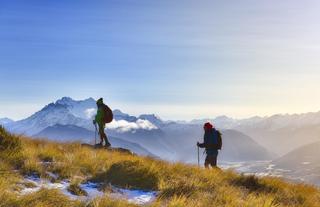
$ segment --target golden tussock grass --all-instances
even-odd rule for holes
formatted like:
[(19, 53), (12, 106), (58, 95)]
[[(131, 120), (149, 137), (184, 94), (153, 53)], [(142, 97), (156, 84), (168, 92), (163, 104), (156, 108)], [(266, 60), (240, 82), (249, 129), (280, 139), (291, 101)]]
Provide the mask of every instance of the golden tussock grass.
[[(2, 138), (7, 137), (5, 141), (0, 140), (0, 144), (3, 150), (0, 154), (0, 173), (5, 173), (6, 177), (0, 176), (0, 207), (22, 207), (81, 206), (94, 207), (119, 206), (136, 206), (125, 201), (115, 200), (108, 197), (108, 193), (102, 198), (98, 198), (88, 203), (83, 203), (71, 200), (56, 190), (44, 190), (24, 196), (19, 196), (14, 192), (17, 185), (25, 175), (35, 174), (48, 179), (47, 172), (55, 173), (59, 179), (68, 179), (72, 181), (72, 190), (79, 194), (83, 193), (79, 188), (79, 183), (89, 181), (98, 182), (107, 186), (111, 183), (116, 186), (135, 189), (154, 190), (159, 192), (157, 200), (148, 206), (191, 207), (225, 206), (232, 207), (304, 207), (320, 206), (320, 192), (318, 188), (307, 185), (289, 183), (281, 179), (268, 177), (262, 178), (241, 175), (231, 171), (213, 170), (200, 169), (194, 166), (178, 163), (171, 163), (146, 157), (141, 157), (118, 152), (113, 152), (103, 149), (93, 149), (82, 146), (78, 143), (58, 143), (41, 140), (37, 140), (10, 134), (0, 127), (0, 134)], [(14, 143), (9, 143), (11, 138)]]

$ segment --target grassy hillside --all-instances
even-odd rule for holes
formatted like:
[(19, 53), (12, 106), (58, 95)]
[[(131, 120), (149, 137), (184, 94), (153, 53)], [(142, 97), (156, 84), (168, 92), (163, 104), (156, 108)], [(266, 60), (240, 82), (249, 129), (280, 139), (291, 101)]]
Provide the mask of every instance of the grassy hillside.
[[(103, 150), (96, 150), (84, 147), (79, 144), (64, 144), (31, 139), (7, 133), (4, 129), (0, 127), (0, 207), (64, 207), (81, 206), (85, 207), (136, 206), (125, 201), (111, 199), (108, 195), (108, 187), (110, 183), (115, 186), (137, 189), (154, 190), (159, 192), (157, 200), (149, 206), (155, 207), (166, 206), (174, 207), (227, 206), (253, 206), (271, 207), (292, 206), (320, 206), (320, 191), (313, 187), (300, 184), (291, 184), (276, 178), (258, 178), (251, 176), (244, 176), (230, 171), (210, 170), (201, 169), (183, 164), (171, 164), (166, 162), (128, 154)], [(55, 180), (69, 179), (72, 183), (71, 190), (82, 192), (78, 187), (80, 183), (88, 181), (103, 183), (106, 190), (104, 197), (87, 202), (71, 200), (59, 191), (43, 189), (37, 192), (26, 195), (18, 195), (19, 188), (28, 183), (22, 183), (23, 177), (30, 175), (35, 175), (48, 179), (48, 171), (59, 176)]]

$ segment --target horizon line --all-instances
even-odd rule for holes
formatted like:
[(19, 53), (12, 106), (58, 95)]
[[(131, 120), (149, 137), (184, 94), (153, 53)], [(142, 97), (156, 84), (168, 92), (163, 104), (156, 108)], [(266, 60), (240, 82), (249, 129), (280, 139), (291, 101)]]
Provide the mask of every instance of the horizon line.
[[(319, 113), (320, 111), (320, 110), (316, 111), (296, 112), (284, 112), (274, 113), (266, 115), (253, 115), (241, 118), (224, 114), (218, 115), (211, 118), (207, 117), (196, 117), (189, 119), (165, 119), (161, 118), (162, 116), (155, 112), (153, 113), (141, 113), (137, 114), (126, 112), (118, 108), (114, 108), (113, 111), (118, 110), (123, 113), (134, 116), (139, 117), (137, 116), (148, 114), (152, 114), (159, 117), (160, 119), (164, 121), (168, 121), (181, 122), (181, 121), (190, 122), (200, 120), (213, 120), (218, 118), (223, 117), (229, 118), (235, 120), (243, 120), (255, 118), (269, 118), (275, 116), (296, 116), (294, 115), (300, 116), (302, 115)], [(41, 108), (41, 109), (31, 112), (30, 115), (23, 118), (18, 119), (14, 119), (9, 116), (0, 117), (0, 119), (4, 119), (6, 118), (16, 122), (16, 121), (20, 121), (28, 118), (38, 112), (42, 110), (47, 106), (51, 104), (56, 104), (56, 102), (63, 99), (64, 98), (69, 98), (74, 101), (83, 101), (87, 100), (92, 99), (96, 101), (96, 99), (92, 97), (90, 97), (83, 99), (75, 99), (69, 96), (64, 96), (54, 101), (50, 102)]]

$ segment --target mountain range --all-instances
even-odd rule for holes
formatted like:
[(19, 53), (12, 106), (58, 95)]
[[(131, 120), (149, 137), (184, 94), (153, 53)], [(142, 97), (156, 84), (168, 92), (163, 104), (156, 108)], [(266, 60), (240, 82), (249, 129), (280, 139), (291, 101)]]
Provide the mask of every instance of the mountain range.
[[(293, 153), (301, 147), (311, 143), (320, 142), (320, 112), (301, 114), (287, 115), (276, 115), (268, 117), (254, 117), (246, 119), (234, 119), (223, 115), (213, 119), (203, 119), (193, 120), (189, 122), (185, 121), (164, 121), (155, 114), (146, 114), (135, 116), (125, 113), (118, 109), (114, 109), (114, 121), (108, 125), (106, 130), (111, 142), (114, 146), (125, 147), (139, 154), (146, 155), (150, 155), (173, 161), (180, 161), (192, 163), (196, 163), (196, 148), (195, 143), (202, 140), (203, 133), (202, 126), (204, 122), (209, 121), (213, 122), (216, 128), (220, 129), (223, 135), (223, 149), (219, 158), (221, 161), (238, 161), (273, 160), (290, 158)], [(68, 97), (64, 97), (54, 102), (49, 104), (29, 117), (21, 120), (15, 121), (5, 118), (0, 120), (0, 124), (3, 125), (12, 132), (25, 134), (35, 137), (45, 137), (51, 139), (62, 141), (78, 141), (88, 143), (92, 143), (95, 129), (92, 123), (92, 119), (96, 112), (96, 104), (93, 98), (78, 101)], [(299, 165), (299, 161), (290, 160), (288, 163), (294, 163)]]
[[(166, 160), (190, 162), (195, 162), (196, 154), (196, 149), (195, 142), (201, 141), (203, 134), (202, 123), (191, 122), (181, 123), (173, 121), (164, 121), (154, 114), (144, 114), (136, 117), (115, 109), (114, 111), (114, 121), (107, 125), (106, 133), (110, 136), (111, 144), (117, 143), (120, 146), (136, 144), (135, 149), (131, 148), (134, 152), (135, 150), (140, 154), (152, 154)], [(10, 122), (3, 124), (10, 132), (20, 133), (35, 137), (45, 137), (61, 141), (79, 141), (88, 143), (92, 141), (95, 128), (92, 123), (92, 119), (96, 112), (96, 104), (93, 98), (77, 101), (68, 97), (64, 97), (54, 102), (49, 104), (29, 117), (15, 122)], [(221, 155), (221, 159), (229, 161), (268, 160), (273, 159), (273, 153), (269, 151), (255, 141), (249, 136), (235, 129), (222, 130), (225, 147)]]
[(218, 128), (229, 129), (233, 129), (241, 132), (253, 138), (258, 143), (280, 156), (284, 155), (293, 150), (306, 144), (320, 141), (320, 112), (309, 112), (311, 113), (297, 114), (282, 114), (284, 115), (279, 114), (268, 117), (255, 117), (244, 119), (234, 119), (226, 116), (222, 116), (212, 119), (193, 120), (191, 123), (202, 123), (209, 120), (215, 124)]

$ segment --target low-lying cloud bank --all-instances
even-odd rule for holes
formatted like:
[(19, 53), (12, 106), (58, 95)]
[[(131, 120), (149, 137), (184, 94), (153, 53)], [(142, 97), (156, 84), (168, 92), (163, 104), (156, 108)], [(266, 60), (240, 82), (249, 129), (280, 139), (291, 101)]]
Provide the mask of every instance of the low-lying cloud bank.
[(135, 122), (129, 122), (125, 120), (114, 120), (109, 124), (107, 126), (108, 129), (116, 130), (116, 131), (124, 133), (124, 132), (135, 131), (141, 129), (146, 130), (150, 130), (159, 129), (149, 121), (147, 120), (139, 119)]

